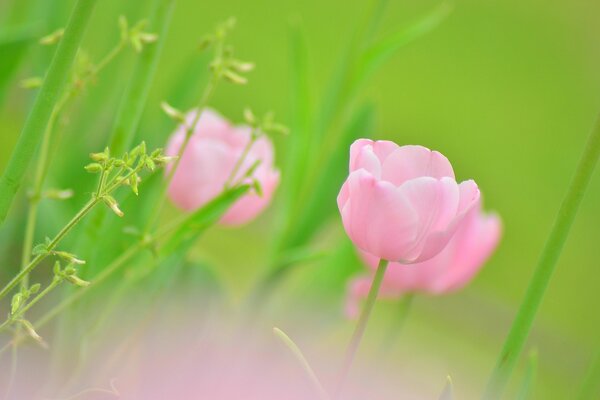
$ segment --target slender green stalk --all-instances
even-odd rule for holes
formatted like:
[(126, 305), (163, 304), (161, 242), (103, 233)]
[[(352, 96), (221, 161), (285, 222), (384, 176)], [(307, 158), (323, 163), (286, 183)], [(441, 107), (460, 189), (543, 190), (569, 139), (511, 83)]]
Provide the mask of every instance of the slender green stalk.
[(24, 279), (39, 263), (49, 256), (59, 243), (96, 205), (104, 200), (104, 196), (111, 193), (121, 185), (125, 181), (138, 172), (144, 165), (140, 165), (139, 167), (130, 171), (129, 173), (122, 177), (118, 174), (106, 183), (104, 187), (99, 187), (98, 191), (59, 232), (50, 242), (46, 247), (47, 251), (38, 255), (7, 284), (0, 291), (0, 299), (2, 298)]
[(348, 375), (356, 353), (363, 336), (370, 316), (373, 309), (389, 262), (385, 260), (381, 259), (375, 274), (365, 303), (354, 331), (350, 342), (346, 350), (345, 356), (341, 371), (336, 388), (334, 399), (340, 399), (344, 385)]
[(314, 387), (318, 395), (320, 400), (328, 400), (329, 396), (323, 387), (316, 374), (305, 357), (300, 349), (292, 339), (280, 329), (274, 326), (273, 331), (274, 333), (292, 353), (299, 362), (301, 366), (306, 373)]
[(13, 322), (22, 318), (26, 312), (30, 309), (43, 298), (55, 289), (59, 285), (62, 283), (63, 279), (55, 277), (47, 287), (43, 291), (36, 295), (33, 299), (20, 309), (16, 313), (12, 315), (1, 325), (0, 324), (0, 329), (11, 324)]
[(251, 133), (250, 139), (244, 148), (240, 156), (237, 160), (229, 176), (226, 181), (225, 186), (226, 188), (230, 186), (235, 178), (246, 158), (252, 146), (256, 140), (256, 134), (254, 129)]
[(147, 233), (156, 223), (165, 205), (167, 191), (178, 167), (180, 163), (181, 158), (198, 123), (203, 110), (207, 105), (209, 100), (212, 95), (220, 77), (214, 73), (208, 83), (201, 97), (192, 123), (188, 125), (185, 134), (185, 138), (178, 151), (177, 156), (167, 176), (166, 180), (162, 185), (158, 198), (159, 204), (152, 216), (148, 220), (148, 224), (146, 228)]
[(24, 126), (18, 141), (0, 181), (0, 224), (4, 221), (31, 159), (51, 117), (51, 115), (64, 87), (66, 79), (74, 61), (76, 53), (97, 0), (78, 0), (65, 31), (64, 35), (57, 49), (36, 100)]
[(532, 326), (536, 314), (547, 288), (577, 212), (584, 194), (588, 186), (591, 176), (600, 154), (600, 118), (596, 123), (595, 127), (589, 138), (573, 179), (559, 210), (555, 221), (540, 257), (537, 266), (522, 303), (505, 342), (499, 358), (489, 381), (484, 395), (484, 399), (496, 399), (500, 398), (523, 348)]
[(146, 46), (136, 62), (131, 78), (121, 102), (109, 146), (112, 154), (121, 154), (129, 148), (137, 130), (142, 113), (147, 102), (148, 94), (153, 82), (160, 56), (165, 43), (173, 12), (175, 0), (155, 0), (156, 5), (154, 15), (150, 18), (151, 23), (150, 30), (158, 34), (158, 39), (156, 43)]
[(38, 255), (24, 268), (8, 283), (0, 291), (0, 299), (5, 296), (16, 286), (42, 261), (51, 254), (51, 253), (65, 236), (70, 232), (72, 228), (80, 222), (87, 213), (97, 204), (103, 200), (97, 197), (94, 197), (72, 218), (50, 242), (47, 247), (48, 251)]
[(600, 351), (598, 351), (593, 358), (589, 367), (586, 373), (580, 390), (578, 395), (577, 400), (590, 400), (597, 399), (600, 394)]

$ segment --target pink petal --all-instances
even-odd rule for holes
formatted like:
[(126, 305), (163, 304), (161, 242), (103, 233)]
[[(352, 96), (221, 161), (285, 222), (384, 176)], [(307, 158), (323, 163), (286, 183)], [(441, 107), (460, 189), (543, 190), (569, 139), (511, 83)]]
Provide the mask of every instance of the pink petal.
[(454, 173), (451, 165), (447, 158), (437, 151), (432, 151), (422, 146), (409, 145), (398, 147), (395, 151), (388, 155), (383, 163), (382, 179), (390, 182), (398, 186), (409, 180), (421, 177), (431, 177), (436, 178), (449, 177), (454, 179)]

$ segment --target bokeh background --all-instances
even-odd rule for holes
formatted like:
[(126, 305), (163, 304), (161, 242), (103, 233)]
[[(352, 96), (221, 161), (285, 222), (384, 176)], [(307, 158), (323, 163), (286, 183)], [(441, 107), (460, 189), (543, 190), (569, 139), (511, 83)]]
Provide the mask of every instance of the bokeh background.
[[(600, 51), (598, 47), (600, 5), (590, 1), (493, 1), (455, 0), (453, 12), (438, 28), (399, 50), (368, 82), (359, 98), (375, 110), (375, 124), (369, 135), (403, 144), (421, 144), (440, 151), (453, 162), (458, 179), (474, 178), (482, 189), (486, 208), (498, 211), (504, 222), (504, 236), (498, 251), (471, 285), (459, 293), (438, 298), (418, 297), (391, 355), (384, 362), (401, 382), (420, 383), (426, 395), (436, 398), (448, 373), (452, 376), (458, 399), (475, 398), (483, 387), (518, 306), (600, 106)], [(203, 2), (180, 0), (138, 136), (160, 147), (173, 127), (160, 111), (159, 102), (169, 98), (174, 84), (196, 50), (200, 37), (228, 16), (236, 16), (238, 24), (231, 40), (239, 57), (257, 63), (247, 87), (221, 86), (211, 104), (234, 121), (242, 121), (242, 109), (249, 105), (259, 112), (274, 110), (281, 121), (289, 122), (293, 68), (290, 64), (290, 25), (300, 27), (307, 42), (311, 105), (316, 109), (340, 58), (372, 2), (331, 0), (276, 1), (272, 0)], [(527, 349), (538, 349), (540, 362), (535, 399), (566, 399), (579, 386), (592, 355), (600, 348), (600, 315), (598, 311), (600, 279), (600, 172), (596, 171), (538, 316)], [(273, 322), (292, 324), (293, 319), (333, 320), (311, 337), (321, 345), (304, 342), (308, 355), (331, 343), (347, 340), (353, 324), (343, 319), (344, 278), (361, 270), (357, 260), (337, 248), (346, 247), (338, 216), (334, 213), (318, 235), (317, 246), (335, 254), (328, 261), (307, 263), (294, 270), (276, 294)], [(88, 152), (102, 148), (134, 57), (129, 51), (89, 88), (65, 129), (60, 156), (54, 161), (51, 183), (85, 189), (87, 177), (81, 168)], [(243, 229), (215, 229), (203, 238), (189, 257), (210, 264), (233, 304), (240, 304), (265, 267), (278, 221), (279, 196), (271, 210)], [(6, 85), (0, 112), (0, 169), (5, 165), (22, 126), (33, 95), (18, 87), (18, 79), (40, 73), (52, 50), (28, 46), (15, 78)], [(132, 20), (148, 15), (145, 1), (100, 1), (83, 44), (95, 60), (107, 51), (118, 39), (116, 17), (122, 13)], [(73, 1), (20, 1), (16, 14), (7, 15), (9, 0), (0, 2), (0, 18), (5, 28), (28, 20), (41, 35), (64, 25)], [(389, 1), (377, 37), (389, 34), (430, 12), (438, 1)], [(20, 203), (2, 232), (2, 265), (17, 265), (24, 208)], [(367, 333), (365, 349), (375, 348), (398, 307), (391, 303), (380, 303)], [(38, 231), (53, 230), (70, 213), (69, 204), (44, 208)], [(286, 138), (277, 138), (279, 165), (286, 163)], [(364, 350), (361, 358), (376, 362), (375, 352)], [(524, 368), (521, 362), (511, 391), (518, 385)], [(326, 271), (341, 262), (334, 277)], [(3, 282), (12, 269), (3, 267)]]

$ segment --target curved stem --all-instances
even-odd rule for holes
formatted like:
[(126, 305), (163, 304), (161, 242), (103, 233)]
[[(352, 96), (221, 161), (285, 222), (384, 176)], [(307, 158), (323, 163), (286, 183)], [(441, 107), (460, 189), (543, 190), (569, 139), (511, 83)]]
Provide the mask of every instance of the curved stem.
[(10, 207), (37, 146), (48, 124), (55, 106), (64, 87), (67, 76), (72, 66), (85, 29), (97, 0), (78, 0), (65, 31), (54, 56), (43, 84), (26, 121), (16, 146), (12, 153), (7, 166), (0, 180), (0, 224), (4, 221)]
[(350, 342), (346, 350), (345, 356), (341, 371), (336, 388), (334, 399), (338, 399), (341, 398), (342, 391), (356, 353), (365, 331), (370, 316), (373, 309), (389, 262), (385, 260), (381, 259), (373, 279), (369, 292)]
[(484, 395), (484, 399), (496, 399), (500, 398), (524, 346), (558, 260), (569, 233), (584, 194), (588, 186), (593, 171), (600, 154), (600, 118), (589, 138), (572, 181), (561, 206), (538, 262), (537, 266), (528, 288), (506, 340), (488, 384)]

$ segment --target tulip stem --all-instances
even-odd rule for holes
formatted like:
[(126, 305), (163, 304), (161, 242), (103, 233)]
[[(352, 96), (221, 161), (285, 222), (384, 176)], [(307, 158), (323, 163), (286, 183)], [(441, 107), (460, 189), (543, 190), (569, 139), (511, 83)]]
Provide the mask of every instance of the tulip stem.
[(597, 161), (600, 155), (600, 118), (589, 138), (569, 188), (559, 210), (553, 226), (540, 257), (535, 271), (522, 302), (489, 381), (483, 398), (491, 400), (500, 398), (527, 339), (537, 312), (547, 288), (564, 245)]
[(350, 342), (346, 350), (344, 361), (336, 388), (334, 399), (340, 399), (344, 384), (346, 380), (358, 348), (365, 331), (369, 318), (373, 309), (387, 268), (389, 263), (388, 261), (381, 259), (375, 274), (365, 303), (354, 331)]

